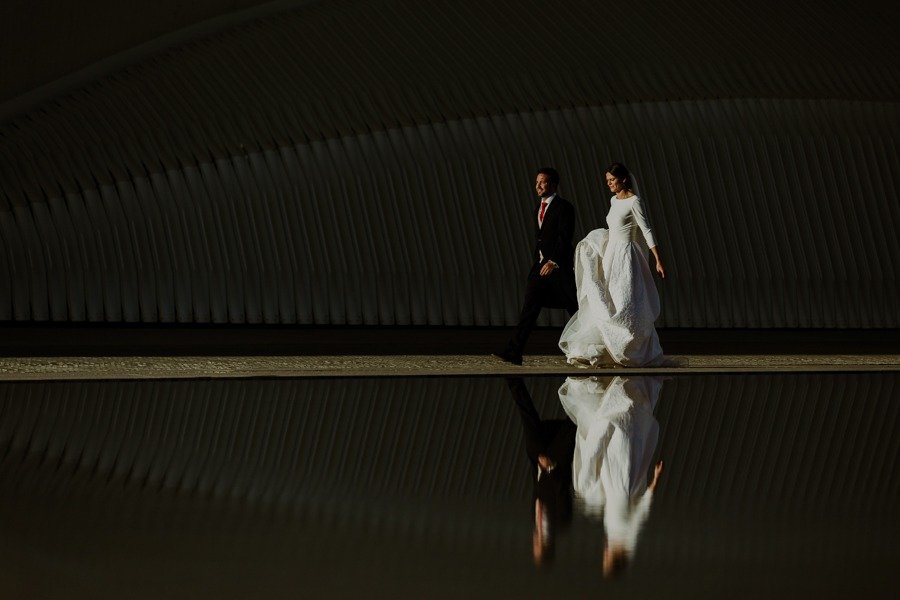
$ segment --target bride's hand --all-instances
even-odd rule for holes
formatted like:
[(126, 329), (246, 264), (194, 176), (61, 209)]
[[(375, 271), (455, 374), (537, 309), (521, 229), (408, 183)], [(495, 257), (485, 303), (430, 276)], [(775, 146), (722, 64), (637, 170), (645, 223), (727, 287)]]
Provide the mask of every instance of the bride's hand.
[(653, 479), (649, 486), (648, 486), (651, 491), (655, 491), (655, 487), (656, 488), (663, 470), (663, 461), (659, 461), (655, 466)]
[(657, 246), (655, 246), (649, 249), (655, 261), (656, 266), (656, 270), (660, 277), (664, 279), (665, 277), (665, 270), (661, 261), (660, 257), (660, 253)]

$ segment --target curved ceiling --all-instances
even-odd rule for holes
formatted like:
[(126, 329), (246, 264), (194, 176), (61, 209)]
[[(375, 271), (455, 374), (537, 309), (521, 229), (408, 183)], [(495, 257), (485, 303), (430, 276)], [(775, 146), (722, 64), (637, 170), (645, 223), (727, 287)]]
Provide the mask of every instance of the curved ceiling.
[[(896, 327), (897, 314), (887, 300), (896, 286), (897, 214), (895, 177), (900, 72), (894, 13), (831, 2), (813, 9), (797, 0), (753, 2), (752, 6), (704, 0), (662, 5), (644, 0), (626, 4), (593, 0), (460, 0), (427, 4), (413, 0), (299, 0), (257, 6), (203, 3), (204, 11), (112, 25), (97, 16), (83, 32), (58, 12), (47, 23), (92, 40), (68, 56), (23, 21), (16, 51), (62, 62), (39, 77), (57, 79), (0, 105), (0, 274), (14, 283), (0, 299), (0, 319), (268, 323), (489, 325), (514, 324), (517, 313), (516, 252), (529, 244), (515, 217), (536, 164), (554, 164), (566, 174), (566, 195), (583, 200), (579, 218), (586, 224), (603, 222), (596, 196), (596, 165), (615, 157), (636, 170), (648, 197), (659, 198), (653, 217), (672, 233), (674, 281), (663, 293), (663, 327)], [(466, 212), (448, 227), (439, 227), (453, 198), (482, 197), (487, 210)], [(406, 219), (385, 219), (372, 199), (404, 207)], [(457, 264), (482, 264), (462, 286), (455, 281)], [(385, 267), (382, 257), (392, 257), (390, 286), (372, 281)], [(4, 78), (14, 90), (31, 86), (20, 72)], [(453, 229), (461, 223), (474, 242), (461, 245)], [(421, 290), (441, 290), (438, 301)]]
[(56, 0), (7, 0), (0, 4), (0, 22), (6, 25), (0, 40), (0, 51), (4, 57), (4, 73), (0, 83), (0, 104), (94, 64), (171, 33), (210, 19), (254, 6), (266, 4), (265, 0), (194, 0), (187, 2), (171, 0), (120, 2), (113, 0), (89, 0), (75, 3)]
[[(75, 88), (167, 49), (191, 53), (190, 44), (222, 31), (208, 42), (218, 46), (212, 62), (239, 61), (250, 70), (269, 71), (268, 58), (279, 65), (279, 72), (313, 88), (307, 100), (313, 105), (332, 103), (335, 92), (366, 103), (369, 92), (389, 87), (431, 97), (427, 111), (432, 118), (458, 107), (462, 88), (472, 87), (496, 101), (496, 92), (531, 93), (536, 104), (596, 102), (598, 87), (608, 89), (608, 98), (635, 100), (701, 97), (807, 97), (897, 99), (897, 9), (864, 4), (823, 3), (814, 10), (806, 2), (766, 0), (738, 5), (699, 0), (676, 4), (641, 1), (624, 4), (583, 0), (521, 1), (423, 3), (414, 1), (304, 0), (199, 0), (189, 3), (168, 0), (122, 4), (108, 0), (93, 0), (75, 5), (54, 0), (2, 2), (0, 21), (8, 26), (0, 39), (0, 50), (6, 59), (0, 86), (0, 120), (65, 90)], [(498, 108), (485, 98), (479, 109)]]

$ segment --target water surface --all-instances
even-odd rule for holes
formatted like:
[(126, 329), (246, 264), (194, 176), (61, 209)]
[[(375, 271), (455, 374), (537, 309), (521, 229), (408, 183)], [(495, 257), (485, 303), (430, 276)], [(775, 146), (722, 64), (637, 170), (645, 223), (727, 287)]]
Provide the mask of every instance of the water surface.
[[(575, 494), (568, 514), (565, 460), (559, 458), (554, 500), (553, 557), (537, 567), (534, 556), (535, 502), (543, 493), (526, 443), (532, 435), (514, 384), (502, 378), (115, 381), (0, 384), (0, 584), (10, 598), (138, 598), (357, 597), (361, 594), (412, 597), (583, 597), (603, 595), (646, 597), (845, 595), (888, 596), (900, 562), (897, 471), (900, 378), (897, 374), (680, 376), (664, 380), (645, 425), (656, 434), (642, 441), (650, 466), (662, 459), (665, 467), (628, 561), (614, 580), (603, 576), (603, 553), (608, 540), (603, 511), (593, 510)], [(521, 380), (543, 428), (567, 418), (558, 396), (563, 377)], [(653, 478), (632, 468), (632, 483)]]

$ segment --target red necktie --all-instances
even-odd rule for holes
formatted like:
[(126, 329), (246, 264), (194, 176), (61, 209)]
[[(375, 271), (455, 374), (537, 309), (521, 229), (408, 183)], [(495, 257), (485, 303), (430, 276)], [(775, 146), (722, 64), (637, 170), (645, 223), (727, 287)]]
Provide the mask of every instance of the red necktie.
[(542, 225), (544, 218), (546, 208), (548, 204), (549, 203), (545, 200), (541, 201), (541, 206), (539, 216), (539, 224)]

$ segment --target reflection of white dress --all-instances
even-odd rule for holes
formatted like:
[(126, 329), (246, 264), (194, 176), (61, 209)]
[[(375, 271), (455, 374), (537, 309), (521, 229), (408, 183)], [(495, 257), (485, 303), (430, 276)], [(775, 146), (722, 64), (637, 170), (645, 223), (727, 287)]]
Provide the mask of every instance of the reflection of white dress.
[(623, 200), (612, 197), (607, 219), (608, 229), (593, 230), (577, 245), (575, 253), (575, 270), (579, 309), (564, 329), (558, 344), (571, 364), (595, 365), (601, 362), (605, 350), (617, 363), (628, 366), (659, 366), (664, 359), (654, 324), (660, 312), (659, 297), (647, 259), (648, 248), (656, 245), (647, 215), (639, 195)]
[(616, 377), (606, 385), (599, 378), (568, 378), (558, 392), (562, 406), (577, 427), (575, 452), (573, 458), (573, 487), (587, 513), (597, 516), (602, 514), (608, 542), (623, 545), (629, 552), (633, 552), (639, 532), (649, 514), (652, 494), (646, 485), (658, 438), (659, 426), (653, 414), (662, 386), (662, 377)]

